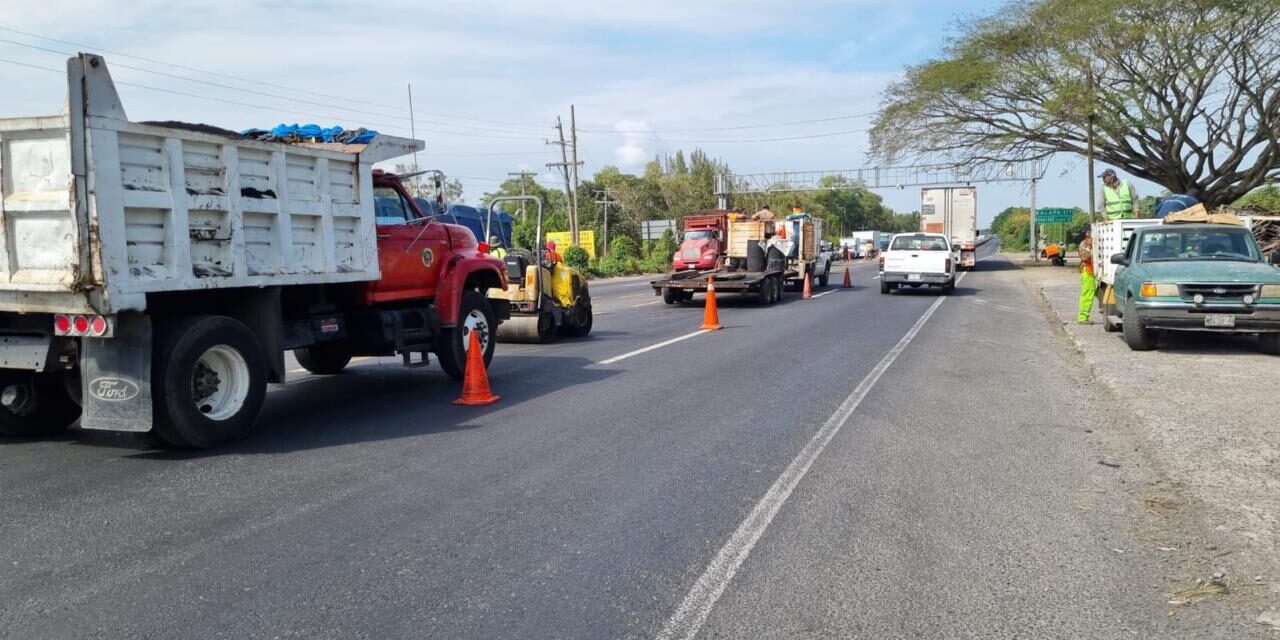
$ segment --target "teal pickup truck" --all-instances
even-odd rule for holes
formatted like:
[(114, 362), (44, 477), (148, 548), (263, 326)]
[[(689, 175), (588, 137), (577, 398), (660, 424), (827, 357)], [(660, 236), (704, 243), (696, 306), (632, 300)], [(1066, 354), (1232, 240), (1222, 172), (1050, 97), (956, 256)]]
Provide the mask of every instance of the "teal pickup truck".
[(1265, 259), (1248, 228), (1225, 224), (1164, 224), (1136, 229), (1125, 252), (1112, 255), (1109, 261), (1118, 267), (1114, 282), (1115, 303), (1103, 323), (1107, 331), (1122, 331), (1127, 345), (1134, 350), (1155, 349), (1160, 331), (1170, 330), (1233, 333), (1258, 333), (1263, 352), (1280, 355), (1280, 252)]

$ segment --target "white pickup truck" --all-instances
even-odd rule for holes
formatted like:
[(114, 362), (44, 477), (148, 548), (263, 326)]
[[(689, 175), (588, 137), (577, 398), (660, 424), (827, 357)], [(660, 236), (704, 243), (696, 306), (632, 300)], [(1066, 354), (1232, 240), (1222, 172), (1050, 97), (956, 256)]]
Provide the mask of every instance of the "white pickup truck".
[(906, 233), (893, 236), (886, 251), (880, 257), (880, 272), (881, 294), (887, 294), (896, 289), (904, 287), (920, 288), (930, 286), (940, 286), (946, 295), (954, 290), (956, 279), (956, 266), (949, 240), (946, 235), (933, 233)]

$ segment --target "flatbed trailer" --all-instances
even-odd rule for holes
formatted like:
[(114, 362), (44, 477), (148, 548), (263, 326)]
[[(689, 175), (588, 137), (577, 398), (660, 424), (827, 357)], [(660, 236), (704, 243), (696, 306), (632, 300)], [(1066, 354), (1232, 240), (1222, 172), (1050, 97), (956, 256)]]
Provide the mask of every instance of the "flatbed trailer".
[(766, 271), (750, 271), (725, 268), (712, 270), (678, 272), (651, 282), (655, 295), (661, 295), (668, 305), (691, 300), (696, 293), (706, 293), (712, 281), (717, 292), (734, 292), (744, 295), (754, 294), (762, 305), (779, 302), (787, 283), (802, 282), (803, 273), (794, 269)]

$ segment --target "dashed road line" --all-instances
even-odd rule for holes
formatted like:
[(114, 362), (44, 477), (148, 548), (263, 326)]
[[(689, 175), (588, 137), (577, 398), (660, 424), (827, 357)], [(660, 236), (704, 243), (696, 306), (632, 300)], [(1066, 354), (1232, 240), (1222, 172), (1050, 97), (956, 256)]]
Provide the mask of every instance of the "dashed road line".
[(829, 443), (847, 422), (866, 396), (947, 298), (939, 297), (924, 313), (901, 339), (845, 399), (777, 479), (719, 551), (657, 635), (658, 640), (690, 640), (698, 634), (715, 605), (783, 505)]
[(707, 330), (700, 330), (695, 332), (664, 341), (659, 343), (601, 361), (596, 364), (600, 365), (609, 365), (673, 344), (710, 332)]

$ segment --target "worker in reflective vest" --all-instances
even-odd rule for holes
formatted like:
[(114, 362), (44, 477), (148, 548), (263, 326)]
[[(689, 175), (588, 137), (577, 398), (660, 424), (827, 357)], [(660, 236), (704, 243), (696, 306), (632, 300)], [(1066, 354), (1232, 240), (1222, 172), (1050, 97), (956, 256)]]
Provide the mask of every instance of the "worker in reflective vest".
[(1139, 198), (1135, 188), (1129, 181), (1118, 179), (1116, 172), (1111, 169), (1106, 169), (1099, 177), (1103, 180), (1102, 195), (1105, 216), (1108, 220), (1138, 218), (1142, 217)]
[(1081, 287), (1079, 298), (1077, 323), (1082, 324), (1090, 324), (1090, 316), (1095, 297), (1096, 283), (1093, 261), (1093, 248), (1090, 228), (1086, 227), (1084, 237), (1078, 246), (1078, 255), (1080, 263)]

